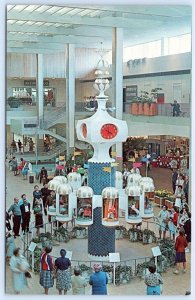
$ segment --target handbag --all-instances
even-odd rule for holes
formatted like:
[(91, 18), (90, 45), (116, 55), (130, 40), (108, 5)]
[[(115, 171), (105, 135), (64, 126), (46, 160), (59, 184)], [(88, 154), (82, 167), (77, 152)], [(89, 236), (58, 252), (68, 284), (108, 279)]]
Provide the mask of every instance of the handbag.
[(28, 271), (27, 271), (24, 273), (26, 278), (32, 278), (31, 273)]

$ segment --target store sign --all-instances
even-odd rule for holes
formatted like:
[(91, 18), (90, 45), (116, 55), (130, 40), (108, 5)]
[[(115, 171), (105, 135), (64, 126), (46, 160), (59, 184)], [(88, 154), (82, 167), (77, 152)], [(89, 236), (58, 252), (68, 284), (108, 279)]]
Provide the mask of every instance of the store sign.
[[(24, 80), (24, 86), (36, 86), (36, 80)], [(49, 86), (49, 80), (44, 80), (43, 83), (44, 87)]]

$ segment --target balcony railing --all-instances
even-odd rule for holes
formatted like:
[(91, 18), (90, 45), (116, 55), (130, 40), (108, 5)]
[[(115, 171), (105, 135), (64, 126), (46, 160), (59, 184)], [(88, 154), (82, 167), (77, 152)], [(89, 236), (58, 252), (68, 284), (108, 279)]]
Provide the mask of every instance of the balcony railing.
[[(157, 105), (155, 114), (152, 115), (160, 116), (164, 116), (173, 117), (173, 109), (171, 105), (171, 103), (167, 103), (159, 104), (157, 102), (156, 106)], [(180, 108), (181, 112), (179, 116), (182, 117), (189, 118), (190, 116), (190, 103), (180, 103)], [(134, 114), (132, 110), (132, 103), (130, 102), (123, 104), (123, 112), (129, 114)], [(143, 113), (141, 113), (139, 112), (138, 115), (145, 115), (144, 111)]]

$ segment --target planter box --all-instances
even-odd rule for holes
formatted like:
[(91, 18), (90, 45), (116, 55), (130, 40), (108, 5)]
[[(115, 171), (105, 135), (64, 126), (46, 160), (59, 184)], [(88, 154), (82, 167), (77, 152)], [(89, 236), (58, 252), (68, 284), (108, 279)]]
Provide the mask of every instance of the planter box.
[(82, 272), (82, 277), (84, 277), (86, 281), (89, 281), (90, 276), (89, 272), (85, 271)]
[(143, 244), (150, 244), (153, 242), (153, 238), (150, 234), (149, 238), (146, 234), (143, 234)]
[(138, 115), (143, 115), (144, 113), (144, 107), (143, 103), (138, 103)]
[(152, 103), (151, 102), (150, 107), (149, 115), (153, 116), (157, 115), (157, 103)]
[(76, 230), (76, 238), (81, 239), (86, 238), (87, 237), (86, 230)]
[(155, 196), (155, 192), (145, 192), (145, 196), (147, 196), (150, 200), (154, 198)]
[(159, 206), (161, 207), (165, 205), (165, 198), (159, 197), (160, 196), (155, 196), (155, 203)]
[(139, 241), (138, 240), (138, 233), (136, 232), (130, 232), (129, 235), (130, 241), (135, 242)]
[(118, 239), (116, 240), (121, 239), (123, 238), (123, 232), (120, 230), (115, 229), (115, 239)]
[(149, 103), (145, 103), (143, 104), (144, 110), (143, 108), (144, 115), (145, 115), (149, 116), (150, 114), (150, 107)]
[(134, 115), (138, 115), (138, 103), (132, 103), (131, 106), (131, 114)]
[(108, 283), (112, 283), (113, 281), (113, 276), (112, 272), (107, 272), (108, 282)]

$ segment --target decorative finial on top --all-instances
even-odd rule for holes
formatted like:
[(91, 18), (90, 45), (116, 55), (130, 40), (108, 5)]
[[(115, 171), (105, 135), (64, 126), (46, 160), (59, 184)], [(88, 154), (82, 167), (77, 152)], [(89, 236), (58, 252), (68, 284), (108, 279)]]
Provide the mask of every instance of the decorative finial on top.
[(107, 98), (104, 93), (109, 87), (109, 81), (107, 77), (109, 76), (109, 70), (108, 72), (109, 65), (107, 61), (103, 58), (104, 54), (104, 52), (102, 48), (102, 44), (101, 42), (100, 57), (100, 58), (97, 64), (96, 70), (95, 73), (96, 78), (93, 86), (96, 90), (100, 92), (98, 96), (98, 98)]

